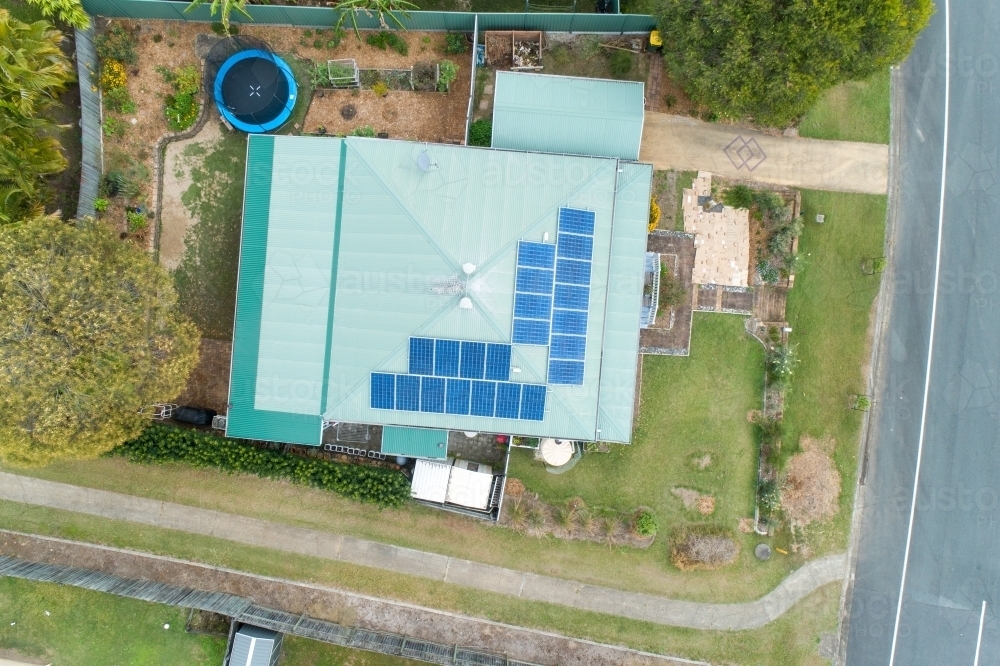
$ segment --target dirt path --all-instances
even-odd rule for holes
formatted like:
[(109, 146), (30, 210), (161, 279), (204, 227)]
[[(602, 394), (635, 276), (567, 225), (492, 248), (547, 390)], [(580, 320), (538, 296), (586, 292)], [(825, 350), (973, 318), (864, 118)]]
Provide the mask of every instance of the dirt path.
[(0, 530), (0, 553), (25, 560), (91, 569), (127, 578), (158, 582), (205, 591), (222, 592), (253, 599), (254, 603), (298, 615), (306, 615), (344, 625), (395, 633), (435, 642), (481, 648), (523, 661), (564, 666), (677, 666), (703, 663), (661, 656), (513, 626), (308, 584), (255, 575), (169, 558), (83, 543)]
[(686, 117), (646, 111), (640, 155), (640, 161), (652, 163), (656, 169), (703, 170), (730, 178), (757, 180), (763, 182), (814, 189), (879, 194), (887, 193), (888, 173), (888, 145), (773, 136), (745, 128), (705, 122)]
[(200, 146), (196, 150), (202, 157), (211, 151), (211, 147), (223, 136), (217, 112), (214, 107), (206, 111), (212, 115), (201, 130), (194, 137), (169, 143), (165, 149), (159, 256), (163, 266), (170, 270), (174, 270), (179, 266), (185, 250), (185, 237), (189, 228), (198, 222), (183, 203), (182, 198), (184, 194), (192, 184), (192, 162), (200, 158), (195, 155), (185, 155), (185, 151), (192, 146)]

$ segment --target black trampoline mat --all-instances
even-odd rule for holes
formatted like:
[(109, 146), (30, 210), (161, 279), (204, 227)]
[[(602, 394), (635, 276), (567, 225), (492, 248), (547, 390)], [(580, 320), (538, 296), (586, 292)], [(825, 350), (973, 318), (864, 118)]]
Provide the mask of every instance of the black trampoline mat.
[(252, 57), (241, 60), (233, 65), (225, 75), (222, 85), (222, 93), (225, 106), (238, 116), (256, 116), (266, 115), (273, 109), (270, 118), (262, 119), (258, 118), (257, 122), (264, 122), (274, 118), (287, 103), (289, 91), (285, 77), (274, 62), (266, 58)]

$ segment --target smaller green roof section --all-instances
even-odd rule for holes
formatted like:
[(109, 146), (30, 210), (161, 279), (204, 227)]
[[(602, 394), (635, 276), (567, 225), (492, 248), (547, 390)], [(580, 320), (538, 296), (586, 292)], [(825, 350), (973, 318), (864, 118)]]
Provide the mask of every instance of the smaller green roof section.
[(497, 148), (638, 160), (644, 119), (644, 84), (640, 82), (607, 80), (503, 71), (497, 71), (491, 147)]
[(418, 458), (439, 459), (444, 460), (447, 456), (448, 431), (444, 430), (424, 428), (389, 426), (385, 426), (383, 430), (381, 452), (385, 454), (404, 456)]

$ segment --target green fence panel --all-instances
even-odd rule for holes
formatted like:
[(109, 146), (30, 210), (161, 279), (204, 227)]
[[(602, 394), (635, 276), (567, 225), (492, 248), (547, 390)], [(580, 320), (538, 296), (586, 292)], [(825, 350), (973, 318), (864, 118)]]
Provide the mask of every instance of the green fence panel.
[[(479, 30), (534, 30), (568, 32), (601, 32), (606, 33), (647, 32), (656, 26), (653, 17), (641, 15), (564, 13), (479, 13)], [(83, 0), (84, 9), (91, 15), (118, 18), (176, 20), (209, 22), (219, 20), (212, 17), (207, 3), (190, 12), (185, 12), (188, 3), (168, 0)], [(299, 27), (327, 27), (336, 23), (339, 13), (334, 8), (266, 5), (246, 5), (252, 22), (234, 12), (231, 19), (235, 23), (246, 23), (291, 25)], [(452, 12), (413, 11), (407, 16), (395, 13), (403, 25), (410, 30), (471, 32), (475, 26), (476, 13)], [(380, 26), (377, 15), (367, 16), (362, 12), (357, 14), (358, 28), (365, 30), (378, 30)]]

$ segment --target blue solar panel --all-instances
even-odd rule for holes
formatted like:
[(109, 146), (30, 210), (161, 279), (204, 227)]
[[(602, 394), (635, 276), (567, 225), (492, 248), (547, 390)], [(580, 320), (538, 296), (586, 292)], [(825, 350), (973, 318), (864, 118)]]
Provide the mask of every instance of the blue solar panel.
[(446, 406), (445, 411), (449, 414), (460, 414), (465, 415), (470, 413), (470, 407), (471, 383), (469, 380), (453, 379), (448, 379), (446, 383)]
[(546, 392), (546, 387), (542, 385), (523, 384), (520, 411), (520, 419), (540, 421), (544, 419), (544, 412)]
[(394, 409), (395, 385), (395, 375), (383, 373), (371, 373), (371, 407), (375, 409)]
[(589, 286), (590, 282), (591, 266), (592, 262), (566, 259), (561, 259), (557, 262), (556, 275), (557, 281), (561, 283)]
[(559, 231), (589, 235), (594, 235), (595, 212), (568, 208), (561, 208), (559, 211)]
[(420, 376), (400, 374), (396, 376), (396, 409), (407, 411), (419, 411), (420, 407)]
[(515, 293), (515, 301), (514, 316), (519, 318), (540, 319), (549, 320), (551, 316), (552, 297), (535, 294)]
[(461, 352), (460, 377), (468, 379), (482, 379), (484, 375), (486, 348), (486, 343), (462, 341), (461, 344)]
[(552, 335), (550, 346), (550, 358), (566, 359), (571, 360), (584, 360), (586, 348), (586, 339), (584, 336), (570, 335)]
[(571, 285), (557, 284), (555, 287), (555, 293), (554, 306), (558, 308), (582, 310), (587, 310), (589, 303), (589, 295), (590, 291), (588, 287), (575, 286)]
[(491, 380), (508, 381), (510, 372), (511, 346), (504, 344), (488, 344), (487, 348), (486, 367), (485, 376), (487, 380)]
[(426, 376), (421, 378), (421, 388), (420, 411), (425, 412), (443, 413), (445, 410), (445, 379), (436, 377), (430, 377)]
[(423, 374), (428, 375), (433, 374), (434, 364), (434, 339), (425, 338), (411, 337), (409, 347), (409, 374)]
[(513, 327), (512, 340), (514, 344), (539, 345), (543, 346), (548, 345), (549, 339), (549, 322), (546, 320), (532, 320), (515, 318), (513, 321)]
[(503, 418), (517, 419), (519, 415), (521, 392), (522, 385), (520, 384), (503, 382), (498, 384), (496, 403), (496, 417)]
[(558, 253), (559, 257), (564, 257), (573, 259), (592, 260), (593, 248), (593, 237), (589, 236), (560, 233), (558, 237)]
[(551, 244), (519, 241), (517, 265), (523, 266), (549, 269), (553, 268), (555, 256), (555, 247)]
[(473, 381), (472, 386), (471, 406), (470, 413), (475, 416), (483, 416), (490, 417), (494, 416), (497, 382)]
[(437, 339), (435, 343), (434, 374), (438, 376), (457, 377), (459, 369), (459, 341)]
[(583, 311), (559, 310), (554, 310), (552, 328), (552, 332), (558, 334), (581, 335), (586, 335), (587, 329), (587, 319), (588, 313)]
[(583, 385), (584, 363), (579, 361), (555, 360), (549, 360), (548, 384), (556, 384)]
[(518, 268), (517, 270), (515, 291), (520, 292), (543, 294), (551, 294), (553, 289), (553, 271), (546, 269), (524, 268)]

